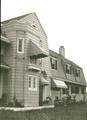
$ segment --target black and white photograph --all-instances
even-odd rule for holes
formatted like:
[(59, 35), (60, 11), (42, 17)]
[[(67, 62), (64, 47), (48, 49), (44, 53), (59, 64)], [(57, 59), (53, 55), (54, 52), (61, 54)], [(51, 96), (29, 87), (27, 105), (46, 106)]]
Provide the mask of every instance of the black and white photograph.
[(0, 120), (87, 120), (87, 0), (27, 0), (1, 0), (1, 13), (0, 50)]

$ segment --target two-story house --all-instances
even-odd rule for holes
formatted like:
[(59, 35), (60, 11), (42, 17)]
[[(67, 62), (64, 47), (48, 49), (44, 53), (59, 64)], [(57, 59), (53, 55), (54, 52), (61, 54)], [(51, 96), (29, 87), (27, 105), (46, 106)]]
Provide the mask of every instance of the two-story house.
[(43, 102), (46, 98), (46, 97), (50, 95), (50, 74), (51, 76), (50, 67), (49, 54), (48, 43), (46, 34), (43, 29), (37, 16), (35, 13), (32, 13), (18, 17), (5, 21), (2, 22), (2, 27), (1, 25), (2, 33), (6, 34), (4, 35), (6, 36), (1, 36), (1, 61), (0, 70), (1, 68), (0, 86), (0, 96), (1, 98), (4, 93), (7, 94), (8, 103), (13, 101), (15, 97), (22, 105), (27, 106), (38, 106), (42, 104), (42, 100)]
[(64, 95), (68, 94), (72, 96), (73, 97), (75, 96), (77, 101), (83, 100), (84, 98), (86, 86), (86, 81), (83, 73), (83, 69), (77, 65), (73, 62), (65, 58), (65, 50), (64, 46), (61, 46), (59, 49), (59, 53), (53, 52), (55, 51), (50, 50), (50, 55), (51, 71), (52, 76), (51, 79), (51, 91), (52, 99), (55, 99), (55, 96), (57, 96), (61, 99)]
[(60, 50), (59, 54), (51, 50), (49, 50), (48, 45), (47, 36), (36, 14), (35, 13), (32, 13), (21, 16), (8, 20), (2, 22), (1, 27), (1, 39), (0, 64), (0, 100), (5, 93), (7, 96), (7, 103), (12, 103), (15, 99), (19, 102), (25, 107), (31, 107), (42, 105), (43, 101), (45, 101), (48, 96), (50, 96), (54, 101), (55, 96), (59, 96), (61, 98), (63, 94), (67, 94), (69, 91), (69, 94), (76, 94), (77, 100), (82, 100), (84, 96), (86, 83), (85, 80), (82, 68), (81, 68), (77, 65), (64, 57), (65, 51), (64, 47), (61, 47)]

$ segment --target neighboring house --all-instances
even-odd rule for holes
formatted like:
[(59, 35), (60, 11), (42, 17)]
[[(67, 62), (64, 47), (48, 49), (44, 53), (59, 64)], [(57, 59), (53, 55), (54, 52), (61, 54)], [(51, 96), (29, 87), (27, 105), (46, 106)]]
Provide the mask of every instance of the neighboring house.
[(51, 70), (51, 75), (52, 73), (51, 82), (51, 91), (52, 99), (54, 99), (56, 95), (57, 96), (60, 98), (64, 98), (62, 97), (65, 96), (67, 94), (71, 95), (73, 97), (75, 96), (77, 101), (85, 100), (84, 99), (86, 88), (86, 81), (83, 73), (83, 69), (77, 65), (73, 62), (65, 58), (65, 49), (62, 45), (59, 49), (59, 53), (53, 52), (55, 51), (50, 50), (50, 54)]
[[(83, 99), (83, 96), (85, 92), (85, 85), (86, 87), (85, 79), (83, 73), (82, 68), (81, 68), (72, 62), (66, 59), (65, 58), (65, 57), (60, 54), (58, 54), (50, 50), (49, 52), (47, 37), (46, 34), (43, 29), (37, 16), (35, 13), (31, 13), (5, 21), (2, 22), (1, 27), (1, 50), (0, 55), (1, 59), (0, 70), (0, 99), (4, 93), (7, 95), (7, 102), (9, 103), (14, 101), (15, 97), (20, 103), (26, 107), (43, 105), (42, 104), (44, 100), (45, 101), (48, 96), (52, 97), (52, 100), (54, 100), (54, 97), (57, 96), (61, 97), (62, 96), (62, 92), (66, 94), (66, 89), (69, 90), (69, 93), (74, 93), (76, 92), (78, 96), (78, 99)], [(59, 52), (65, 52), (63, 51), (59, 50), (61, 51)]]

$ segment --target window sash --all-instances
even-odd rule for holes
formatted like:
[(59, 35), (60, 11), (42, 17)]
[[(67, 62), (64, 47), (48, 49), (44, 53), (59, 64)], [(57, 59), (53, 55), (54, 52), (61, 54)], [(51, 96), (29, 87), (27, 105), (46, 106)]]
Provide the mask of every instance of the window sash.
[(17, 41), (17, 52), (20, 53), (24, 53), (24, 38), (18, 38)]
[(72, 74), (72, 66), (67, 64), (66, 65), (66, 73), (68, 74)]
[(28, 78), (28, 89), (31, 90), (37, 90), (37, 78), (38, 77), (29, 75)]
[(57, 70), (57, 60), (52, 58), (50, 58), (51, 66), (51, 68)]

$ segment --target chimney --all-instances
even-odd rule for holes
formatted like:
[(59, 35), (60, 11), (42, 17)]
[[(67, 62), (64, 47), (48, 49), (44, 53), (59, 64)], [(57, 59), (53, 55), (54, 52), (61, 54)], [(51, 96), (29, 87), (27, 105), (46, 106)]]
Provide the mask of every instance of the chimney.
[(61, 54), (64, 58), (65, 56), (65, 50), (64, 46), (60, 46), (59, 50), (59, 54)]

